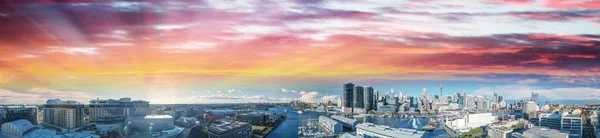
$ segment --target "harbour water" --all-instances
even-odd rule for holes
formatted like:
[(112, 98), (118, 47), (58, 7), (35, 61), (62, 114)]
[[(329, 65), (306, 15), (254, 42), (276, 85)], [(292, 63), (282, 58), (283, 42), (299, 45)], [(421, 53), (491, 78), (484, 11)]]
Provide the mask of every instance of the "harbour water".
[[(325, 115), (325, 113), (319, 112), (307, 111), (303, 111), (303, 113), (299, 114), (291, 107), (277, 107), (273, 108), (270, 108), (269, 111), (277, 113), (283, 113), (288, 110), (287, 114), (287, 118), (274, 130), (266, 138), (290, 138), (297, 137), (298, 126), (300, 126), (304, 123), (309, 119), (317, 119), (321, 115)], [(392, 126), (393, 127), (405, 128), (416, 129), (420, 129), (427, 124), (428, 118), (411, 119), (389, 118), (382, 118), (378, 116), (373, 116), (371, 117), (367, 117), (357, 121), (364, 122), (370, 122), (375, 124)], [(437, 129), (432, 132), (427, 132), (422, 136), (425, 138), (429, 138), (447, 134), (444, 130)]]

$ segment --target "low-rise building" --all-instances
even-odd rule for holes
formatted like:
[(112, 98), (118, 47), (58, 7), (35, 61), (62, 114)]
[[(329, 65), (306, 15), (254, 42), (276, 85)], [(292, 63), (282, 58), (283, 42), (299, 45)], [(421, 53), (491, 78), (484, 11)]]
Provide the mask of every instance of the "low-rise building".
[(251, 113), (246, 113), (238, 114), (236, 117), (237, 120), (242, 120), (246, 122), (249, 121), (255, 121), (255, 122), (259, 121), (266, 122), (269, 118), (269, 116), (270, 115), (257, 112), (249, 112)]
[(174, 122), (173, 118), (169, 115), (149, 115), (142, 118), (143, 117), (132, 117), (130, 120), (132, 129), (133, 128), (134, 128), (142, 130), (148, 130), (154, 132), (159, 132), (164, 129), (174, 127)]
[(9, 137), (11, 136), (22, 137), (28, 132), (34, 129), (34, 126), (28, 121), (24, 119), (20, 119), (22, 120), (18, 120), (10, 122), (3, 123), (1, 126), (3, 135)]
[(37, 107), (33, 106), (0, 106), (0, 124), (7, 123), (5, 122), (10, 122), (22, 119), (26, 119), (27, 120), (33, 124), (37, 124), (38, 123), (37, 116)]
[(230, 110), (224, 109), (226, 110), (207, 110), (205, 114), (204, 113), (204, 118), (210, 120), (216, 120), (225, 118), (227, 116), (235, 116), (237, 112), (234, 110)]
[(526, 130), (521, 133), (516, 132), (511, 134), (512, 138), (569, 138), (569, 134), (566, 132), (553, 129), (550, 129), (546, 127), (534, 127)]
[(240, 122), (234, 121), (236, 122), (230, 121), (215, 121), (212, 125), (208, 127), (208, 131), (209, 133), (208, 138), (250, 138), (252, 135), (252, 126), (249, 124), (244, 122)]
[(341, 124), (342, 122), (342, 126), (345, 127), (349, 128), (354, 131), (355, 129), (356, 131), (356, 125), (360, 124), (359, 123), (357, 120), (348, 118), (341, 116), (337, 115), (333, 115), (331, 118), (340, 122)]
[(125, 97), (118, 100), (111, 99), (105, 100), (98, 99), (90, 100), (89, 108), (90, 114), (90, 120), (93, 122), (100, 122), (123, 121), (128, 116), (146, 116), (149, 112), (149, 102), (145, 101), (133, 101), (129, 98)]
[(333, 134), (338, 134), (342, 132), (342, 124), (332, 119), (325, 116), (320, 116), (319, 119), (318, 123), (328, 132), (326, 133)]
[(491, 112), (478, 112), (480, 113), (474, 112), (471, 112), (463, 114), (459, 117), (450, 119), (451, 120), (446, 121), (446, 125), (452, 128), (452, 129), (464, 132), (468, 131), (473, 128), (477, 128), (483, 126), (485, 126), (495, 121), (496, 116), (493, 116)]
[(528, 124), (525, 120), (513, 120), (515, 121), (511, 121), (499, 122), (488, 125), (487, 129), (488, 135), (491, 138), (511, 138), (512, 133), (516, 128), (514, 127), (519, 126), (524, 128), (521, 129), (527, 129), (529, 125)]
[(560, 114), (556, 113), (541, 113), (539, 117), (538, 125), (541, 126), (547, 127), (551, 129), (561, 130), (561, 120), (562, 116)]
[(412, 129), (393, 128), (389, 126), (380, 125), (376, 125), (371, 123), (361, 123), (356, 126), (356, 134), (359, 136), (368, 137), (389, 138), (420, 138), (423, 136), (423, 132), (420, 132), (416, 130)]

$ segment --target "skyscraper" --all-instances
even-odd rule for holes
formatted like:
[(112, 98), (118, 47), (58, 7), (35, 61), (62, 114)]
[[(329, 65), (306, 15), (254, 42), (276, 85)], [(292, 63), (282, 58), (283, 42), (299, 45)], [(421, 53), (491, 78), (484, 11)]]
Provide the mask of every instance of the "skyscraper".
[(364, 97), (364, 87), (358, 86), (354, 86), (353, 96), (354, 106), (352, 106), (356, 109), (357, 108), (363, 108), (364, 110), (364, 102), (365, 104)]
[(377, 106), (379, 94), (377, 90), (374, 91), (373, 104), (373, 110), (377, 110)]
[(425, 98), (427, 98), (427, 88), (423, 88), (423, 92), (422, 96)]
[(352, 83), (345, 83), (343, 87), (344, 90), (343, 95), (343, 100), (342, 107), (345, 109), (342, 109), (346, 112), (352, 112), (352, 108), (354, 105), (354, 86), (356, 86)]
[(375, 96), (374, 93), (374, 89), (372, 87), (368, 86), (364, 86), (363, 88), (364, 92), (364, 106), (365, 112), (367, 112), (374, 109), (374, 106), (376, 106)]
[(532, 101), (536, 103), (536, 105), (539, 99), (539, 93), (535, 93), (533, 92), (531, 93), (531, 97), (530, 101)]
[(443, 86), (441, 82), (440, 84), (440, 95), (439, 100), (441, 104), (442, 102), (443, 100), (444, 102), (443, 90)]

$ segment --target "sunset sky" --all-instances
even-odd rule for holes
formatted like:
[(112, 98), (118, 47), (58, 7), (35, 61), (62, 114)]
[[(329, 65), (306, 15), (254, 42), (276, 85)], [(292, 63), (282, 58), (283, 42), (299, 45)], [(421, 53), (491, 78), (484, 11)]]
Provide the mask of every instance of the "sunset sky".
[(439, 85), (443, 82), (445, 95), (465, 90), (469, 94), (490, 96), (494, 91), (508, 99), (516, 99), (529, 96), (531, 92), (539, 92), (541, 97), (555, 100), (574, 99), (600, 99), (600, 0), (492, 0), (488, 1), (438, 0), (387, 1), (383, 0), (234, 0), (133, 1), (83, 2), (66, 0), (60, 3), (43, 0), (36, 1), (10, 0), (0, 5), (0, 104), (28, 103), (40, 104), (51, 98), (80, 101), (87, 104), (90, 99), (102, 99), (126, 97), (148, 100), (152, 103), (186, 103), (277, 102), (295, 100), (319, 102), (335, 99), (342, 94), (342, 83), (351, 82), (360, 85), (372, 86), (382, 94), (391, 90), (420, 96), (423, 88), (427, 88), (430, 94), (439, 94)]

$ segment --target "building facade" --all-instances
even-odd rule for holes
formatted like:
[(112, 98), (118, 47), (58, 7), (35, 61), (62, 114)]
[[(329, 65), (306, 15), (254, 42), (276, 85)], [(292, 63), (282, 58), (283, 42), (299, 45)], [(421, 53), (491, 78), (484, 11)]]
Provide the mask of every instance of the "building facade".
[(115, 121), (120, 121), (124, 120), (128, 116), (145, 116), (149, 114), (149, 102), (145, 101), (131, 101), (131, 98), (122, 98), (118, 100), (109, 99), (105, 100), (95, 99), (97, 100), (91, 100), (89, 105), (90, 115), (90, 119), (92, 122)]
[(49, 99), (44, 106), (44, 124), (55, 128), (62, 129), (66, 129), (70, 132), (74, 132), (83, 127), (84, 123), (84, 105), (79, 103), (75, 101), (63, 101), (59, 99)]
[(571, 137), (582, 138), (583, 130), (583, 123), (581, 114), (571, 114), (563, 117), (562, 116), (561, 123), (561, 129), (562, 131), (566, 131), (569, 133), (569, 137)]
[(562, 116), (560, 114), (554, 113), (541, 113), (539, 117), (538, 125), (540, 126), (547, 127), (551, 129), (561, 130), (561, 120)]
[(33, 124), (37, 124), (38, 123), (37, 114), (37, 107), (33, 106), (0, 106), (0, 124), (7, 123), (5, 122), (10, 122), (22, 119), (26, 119), (27, 120), (31, 123)]

